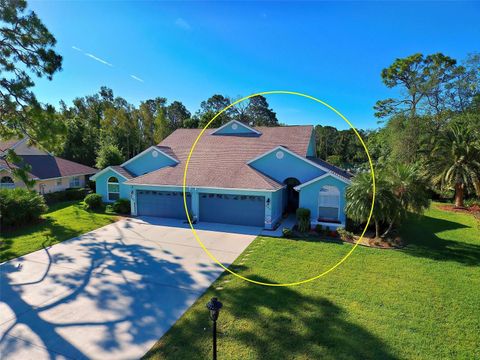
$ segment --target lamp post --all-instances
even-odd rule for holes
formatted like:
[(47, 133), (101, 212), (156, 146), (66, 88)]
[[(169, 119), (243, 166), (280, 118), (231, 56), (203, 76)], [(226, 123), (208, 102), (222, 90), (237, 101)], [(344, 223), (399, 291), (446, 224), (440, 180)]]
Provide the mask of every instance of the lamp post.
[(216, 340), (217, 334), (216, 327), (216, 323), (219, 316), (220, 310), (222, 308), (223, 304), (215, 297), (214, 297), (207, 303), (206, 307), (210, 312), (210, 319), (212, 320), (213, 324), (213, 360), (217, 360), (217, 351)]

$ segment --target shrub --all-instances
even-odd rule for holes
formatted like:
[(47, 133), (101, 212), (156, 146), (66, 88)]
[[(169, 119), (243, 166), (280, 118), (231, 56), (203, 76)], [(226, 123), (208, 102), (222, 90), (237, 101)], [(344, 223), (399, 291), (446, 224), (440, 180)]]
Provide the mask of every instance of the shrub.
[(296, 211), (296, 215), (298, 228), (300, 232), (307, 232), (309, 231), (311, 227), (310, 222), (310, 210), (308, 209), (302, 208), (298, 208)]
[(293, 234), (291, 229), (287, 228), (283, 228), (282, 231), (283, 237), (287, 237), (286, 238), (293, 236), (291, 235)]
[(323, 232), (323, 229), (321, 224), (317, 224), (315, 227), (315, 231), (320, 234), (321, 233)]
[(354, 235), (353, 233), (348, 231), (344, 228), (342, 227), (338, 227), (337, 230), (337, 232), (341, 239), (345, 241), (353, 241), (354, 237)]
[(84, 199), (87, 194), (87, 190), (83, 188), (70, 188), (63, 191), (48, 193), (43, 195), (47, 204), (52, 204), (65, 201), (81, 200)]
[(16, 227), (34, 222), (39, 219), (41, 214), (45, 213), (48, 209), (43, 196), (33, 191), (21, 188), (14, 189), (0, 189), (0, 219), (1, 226), (7, 228)]
[(112, 208), (114, 212), (121, 214), (130, 214), (131, 209), (130, 200), (126, 199), (119, 199), (113, 203)]
[(93, 193), (95, 194), (90, 194), (86, 196), (84, 200), (85, 204), (88, 209), (96, 210), (101, 208), (103, 205), (102, 198), (103, 197), (99, 194)]

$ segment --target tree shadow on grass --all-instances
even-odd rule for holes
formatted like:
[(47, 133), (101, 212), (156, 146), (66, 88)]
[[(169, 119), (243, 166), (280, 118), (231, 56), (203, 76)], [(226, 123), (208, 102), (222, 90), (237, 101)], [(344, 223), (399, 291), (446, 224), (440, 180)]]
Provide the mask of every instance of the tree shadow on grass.
[[(204, 304), (213, 296), (217, 296), (224, 304), (219, 322), (219, 359), (239, 359), (243, 358), (264, 359), (397, 359), (384, 342), (366, 329), (348, 319), (346, 310), (321, 295), (308, 295), (293, 287), (269, 287), (245, 283), (235, 287), (228, 287), (220, 291), (211, 288), (196, 304), (191, 315), (180, 320), (159, 343), (146, 354), (146, 359), (211, 359), (211, 324)], [(268, 282), (268, 280), (257, 276), (255, 280)], [(231, 274), (222, 278), (231, 278)]]
[(406, 241), (407, 245), (402, 251), (409, 255), (441, 261), (451, 261), (470, 266), (476, 266), (480, 265), (480, 245), (458, 241), (439, 238), (436, 234), (444, 231), (460, 229), (464, 228), (469, 229), (466, 225), (456, 222), (436, 218), (423, 215), (421, 216), (411, 217), (403, 227), (401, 231), (401, 235)]

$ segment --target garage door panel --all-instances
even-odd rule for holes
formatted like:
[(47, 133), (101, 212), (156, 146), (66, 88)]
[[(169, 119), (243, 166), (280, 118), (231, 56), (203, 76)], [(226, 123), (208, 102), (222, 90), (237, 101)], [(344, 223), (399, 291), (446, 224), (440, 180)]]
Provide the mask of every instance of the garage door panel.
[(200, 221), (232, 224), (252, 226), (264, 226), (265, 208), (265, 198), (261, 196), (229, 195), (217, 194), (200, 194)]
[[(186, 219), (182, 192), (152, 191), (140, 190), (142, 191), (137, 191), (137, 211), (138, 215), (171, 218)], [(190, 212), (191, 210), (191, 194), (187, 192), (187, 206)]]

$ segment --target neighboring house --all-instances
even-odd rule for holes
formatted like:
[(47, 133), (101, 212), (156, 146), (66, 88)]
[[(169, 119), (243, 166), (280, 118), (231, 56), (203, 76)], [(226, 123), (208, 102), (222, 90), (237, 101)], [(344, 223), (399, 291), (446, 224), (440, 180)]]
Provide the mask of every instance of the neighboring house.
[[(258, 226), (270, 229), (280, 222), (285, 212), (293, 212), (299, 207), (310, 209), (312, 225), (320, 223), (333, 227), (345, 226), (345, 188), (350, 182), (350, 174), (316, 157), (314, 128), (309, 126), (263, 127), (253, 128), (237, 121), (232, 121), (219, 128), (206, 130), (198, 142), (189, 162), (186, 185), (188, 211), (198, 221)], [(202, 129), (178, 129), (157, 146), (152, 146), (119, 166), (106, 167), (91, 178), (96, 181), (96, 189), (106, 203), (121, 198), (131, 199), (132, 214), (186, 219), (182, 190), (185, 166), (191, 147)]]
[(22, 158), (23, 163), (30, 165), (29, 177), (36, 180), (34, 187), (35, 190), (42, 194), (64, 190), (68, 188), (84, 187), (90, 175), (94, 174), (98, 171), (93, 168), (71, 161), (56, 157), (48, 153), (28, 144), (28, 137), (20, 140), (15, 139), (4, 141), (0, 139), (0, 188), (6, 188), (25, 187), (24, 183), (15, 179), (12, 173), (12, 169), (21, 165), (8, 163), (4, 158), (7, 150), (11, 149)]

